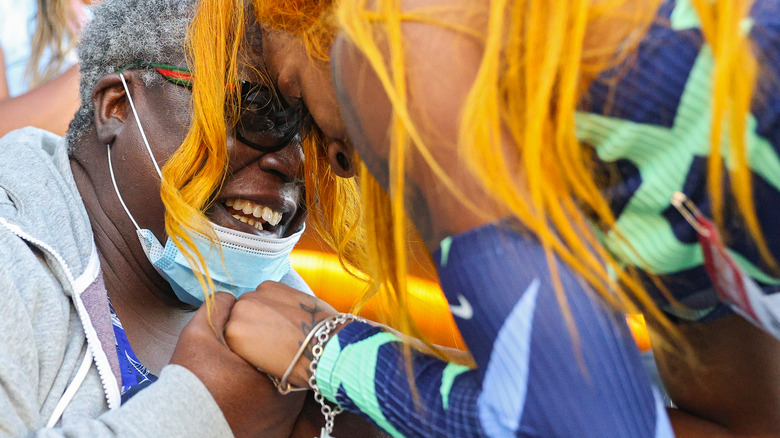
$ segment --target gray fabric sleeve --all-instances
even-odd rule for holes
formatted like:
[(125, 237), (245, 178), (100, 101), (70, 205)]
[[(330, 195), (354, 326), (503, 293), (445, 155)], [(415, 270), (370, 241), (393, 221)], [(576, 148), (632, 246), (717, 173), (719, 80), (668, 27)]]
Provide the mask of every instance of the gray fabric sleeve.
[(81, 322), (77, 317), (70, 299), (64, 292), (61, 285), (48, 268), (46, 257), (7, 231), (0, 229), (0, 340), (0, 436), (79, 437), (110, 437), (117, 436), (162, 437), (180, 436), (195, 437), (231, 437), (232, 433), (215, 400), (196, 376), (183, 367), (170, 365), (163, 369), (159, 379), (115, 411), (107, 411), (106, 399), (94, 365), (66, 410), (60, 427), (46, 429), (45, 425), (60, 398), (75, 374), (84, 356), (86, 342)]
[(96, 418), (85, 417), (81, 419), (67, 421), (64, 426), (38, 429), (33, 436), (43, 438), (66, 437), (76, 438), (81, 437), (105, 438), (118, 436), (151, 438), (160, 437), (232, 437), (233, 435), (219, 408), (205, 387), (196, 376), (183, 367), (175, 365), (169, 365), (162, 370), (159, 380), (134, 396), (118, 409), (106, 412)]
[(94, 420), (67, 425), (61, 429), (51, 429), (38, 432), (39, 437), (59, 436), (78, 437), (84, 436), (99, 437), (120, 436), (149, 437), (232, 437), (232, 432), (214, 399), (197, 377), (185, 368), (177, 365), (168, 365), (162, 371), (159, 380), (135, 395), (118, 409), (107, 412)]
[[(71, 342), (69, 335), (71, 305), (68, 297), (64, 295), (58, 282), (45, 267), (45, 262), (41, 254), (33, 251), (17, 237), (0, 229), (0, 290), (2, 294), (0, 301), (0, 434), (7, 436), (23, 436), (45, 423), (45, 412), (52, 412), (54, 402), (49, 403), (50, 394), (62, 394), (71, 375), (66, 372), (60, 372), (60, 368), (68, 369), (67, 363), (76, 363), (84, 342)], [(4, 199), (0, 199), (1, 208)]]

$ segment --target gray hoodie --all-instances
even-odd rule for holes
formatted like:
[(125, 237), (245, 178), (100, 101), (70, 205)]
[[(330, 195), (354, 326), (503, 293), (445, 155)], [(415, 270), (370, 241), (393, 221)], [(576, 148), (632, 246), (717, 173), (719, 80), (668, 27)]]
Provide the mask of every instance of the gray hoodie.
[(233, 436), (215, 400), (196, 376), (181, 366), (171, 365), (164, 368), (157, 381), (120, 406), (120, 376), (107, 296), (88, 217), (71, 172), (64, 140), (48, 132), (27, 127), (0, 139), (0, 323), (0, 434), (7, 436), (65, 436), (212, 437)]

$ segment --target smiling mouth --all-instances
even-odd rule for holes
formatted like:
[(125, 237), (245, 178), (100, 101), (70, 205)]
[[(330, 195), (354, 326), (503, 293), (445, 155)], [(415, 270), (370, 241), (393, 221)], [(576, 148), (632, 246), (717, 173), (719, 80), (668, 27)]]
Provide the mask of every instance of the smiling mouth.
[(255, 228), (260, 231), (267, 230), (279, 224), (282, 220), (283, 214), (266, 206), (246, 200), (238, 199), (227, 199), (224, 203), (227, 210), (234, 218)]

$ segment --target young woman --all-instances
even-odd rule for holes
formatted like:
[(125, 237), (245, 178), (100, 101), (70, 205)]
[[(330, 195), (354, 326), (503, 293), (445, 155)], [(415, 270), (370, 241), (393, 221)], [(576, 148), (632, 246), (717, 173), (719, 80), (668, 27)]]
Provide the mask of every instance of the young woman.
[[(256, 2), (257, 18), (268, 26), (263, 43), (269, 77), (283, 100), (304, 102), (312, 117), (320, 147), (307, 150), (307, 160), (330, 161), (334, 173), (349, 177), (359, 167), (368, 242), (363, 269), (397, 301), (396, 311), (404, 318), (404, 281), (409, 217), (437, 265), (442, 286), (478, 367), (470, 370), (421, 352), (404, 357), (397, 338), (374, 326), (341, 317), (281, 285), (265, 284), (236, 303), (226, 332), (229, 346), (260, 368), (297, 386), (310, 386), (345, 409), (362, 412), (393, 435), (661, 436), (672, 433), (667, 419), (645, 377), (624, 326), (613, 311), (644, 311), (656, 332), (662, 375), (679, 410), (670, 411), (676, 433), (773, 435), (780, 433), (776, 313), (773, 296), (778, 248), (775, 177), (778, 160), (773, 123), (777, 97), (774, 55), (777, 40), (776, 5), (772, 1), (474, 2), (363, 2), (356, 0), (336, 4)], [(214, 89), (232, 76), (228, 41), (241, 33), (241, 24), (232, 21), (234, 5), (203, 0), (194, 29), (196, 75), (218, 72), (195, 96), (197, 121), (190, 137), (209, 136), (206, 122), (224, 120)], [(268, 337), (277, 327), (310, 327), (326, 317), (331, 322), (312, 343), (300, 337)], [(188, 194), (193, 181), (181, 178), (165, 201), (200, 208), (204, 199), (179, 197), (177, 188)], [(315, 355), (291, 360), (299, 345), (315, 346)], [(403, 364), (409, 364), (414, 384), (410, 385)], [(315, 209), (333, 200), (323, 196)], [(329, 81), (327, 54), (335, 83)]]

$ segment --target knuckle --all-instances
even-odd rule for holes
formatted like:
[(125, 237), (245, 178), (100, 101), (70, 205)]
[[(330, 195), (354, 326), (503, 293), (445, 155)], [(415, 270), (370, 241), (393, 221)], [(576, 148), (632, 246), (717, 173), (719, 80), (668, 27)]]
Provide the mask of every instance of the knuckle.
[(274, 281), (270, 280), (265, 280), (258, 286), (257, 290), (259, 291), (267, 289), (271, 289), (275, 287), (278, 283)]
[(227, 322), (224, 331), (224, 339), (228, 345), (234, 345), (240, 342), (242, 333), (244, 332), (241, 327), (242, 323), (231, 320)]
[(191, 339), (195, 338), (196, 339), (203, 337), (203, 329), (202, 324), (190, 323), (183, 329), (180, 335), (180, 338), (184, 338)]
[(231, 320), (236, 319), (242, 319), (256, 311), (257, 305), (249, 300), (238, 300), (234, 305), (231, 311)]
[(235, 312), (232, 314), (237, 316), (240, 320), (247, 321), (262, 320), (270, 317), (273, 313), (272, 307), (268, 303), (261, 299), (255, 299), (241, 304), (241, 306), (234, 307)]
[(229, 305), (237, 300), (234, 295), (230, 293), (224, 292), (215, 292), (214, 295), (215, 301), (219, 306), (225, 305)]

